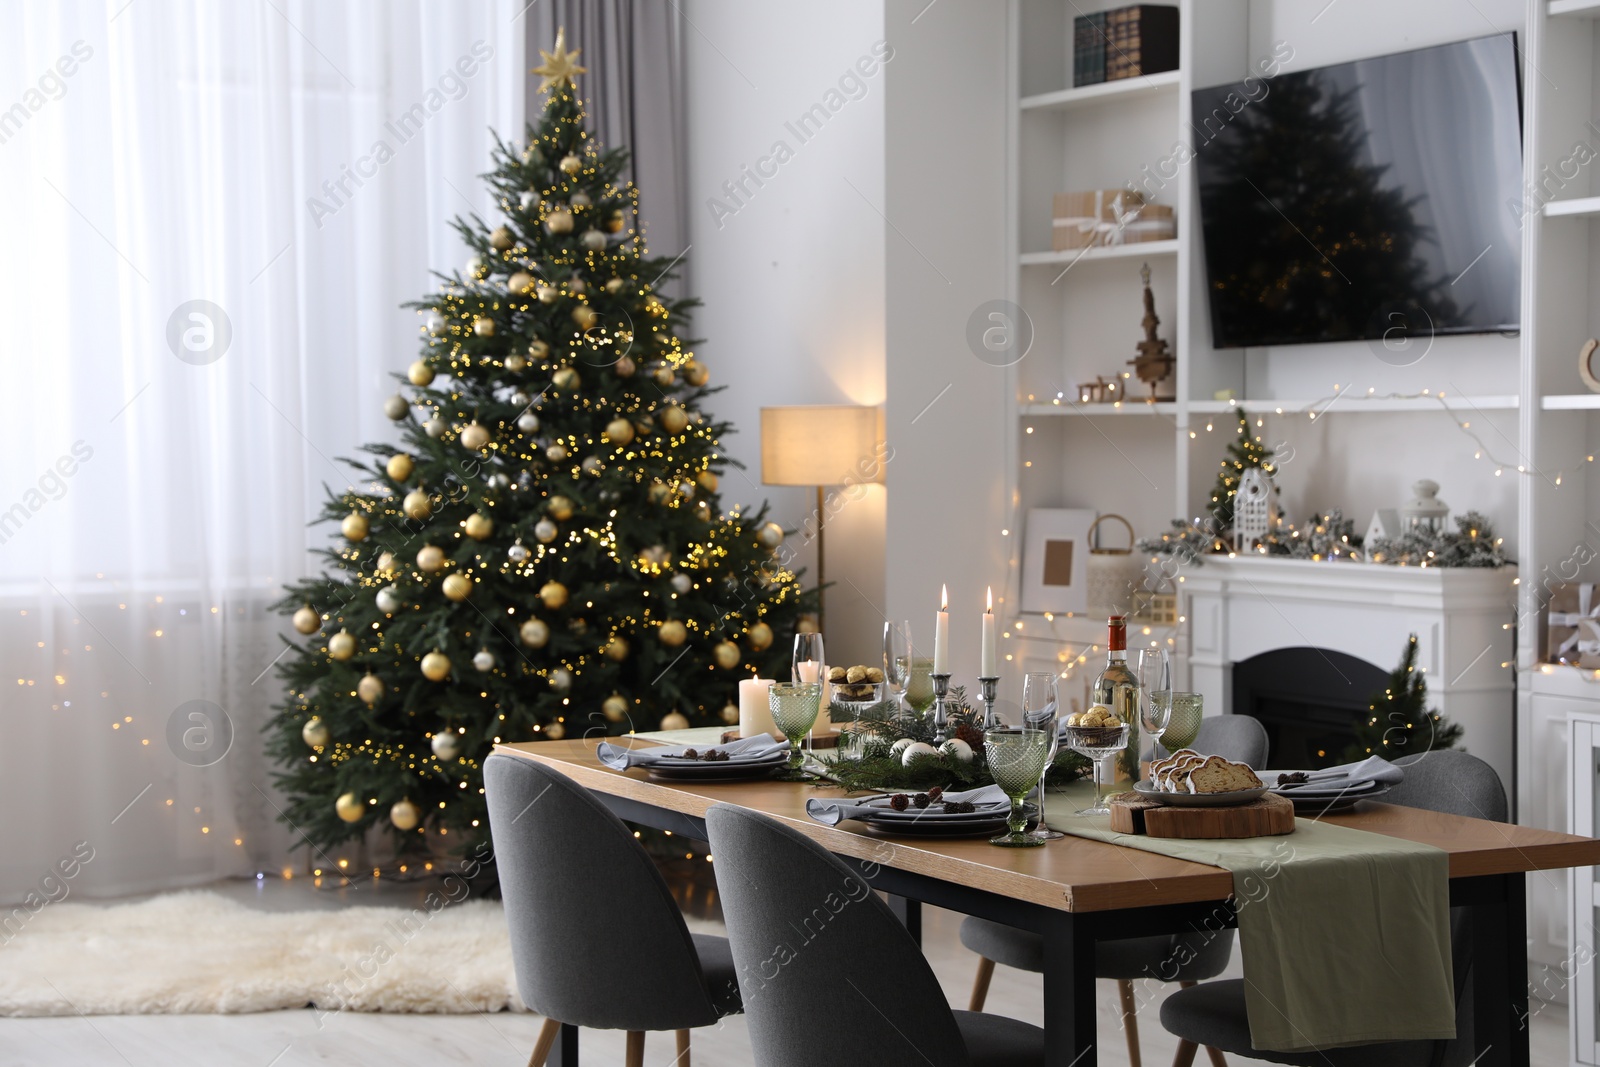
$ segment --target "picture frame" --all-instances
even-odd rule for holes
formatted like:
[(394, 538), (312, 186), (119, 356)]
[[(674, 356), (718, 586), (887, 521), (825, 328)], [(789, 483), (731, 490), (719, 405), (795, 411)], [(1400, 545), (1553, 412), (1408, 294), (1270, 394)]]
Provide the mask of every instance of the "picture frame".
[(1029, 613), (1085, 613), (1088, 605), (1088, 580), (1089, 532), (1097, 516), (1096, 510), (1081, 508), (1031, 508), (1028, 513), (1024, 533), (1021, 611)]

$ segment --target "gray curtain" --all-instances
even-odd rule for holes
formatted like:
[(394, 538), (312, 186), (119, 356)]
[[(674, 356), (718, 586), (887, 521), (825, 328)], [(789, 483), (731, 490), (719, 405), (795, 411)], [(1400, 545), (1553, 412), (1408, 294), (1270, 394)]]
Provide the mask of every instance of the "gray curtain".
[[(685, 94), (683, 71), (683, 18), (677, 4), (651, 0), (545, 0), (534, 5), (527, 18), (527, 54), (530, 67), (539, 65), (539, 51), (552, 49), (558, 27), (566, 29), (567, 47), (583, 50), (578, 62), (589, 71), (577, 78), (579, 92), (587, 104), (590, 131), (606, 148), (627, 147), (632, 154), (628, 176), (639, 186), (642, 218), (651, 255), (674, 257), (684, 251), (688, 233)], [(527, 115), (535, 123), (544, 108), (538, 77), (530, 74), (527, 84)], [(682, 293), (682, 281), (666, 288), (674, 295)]]

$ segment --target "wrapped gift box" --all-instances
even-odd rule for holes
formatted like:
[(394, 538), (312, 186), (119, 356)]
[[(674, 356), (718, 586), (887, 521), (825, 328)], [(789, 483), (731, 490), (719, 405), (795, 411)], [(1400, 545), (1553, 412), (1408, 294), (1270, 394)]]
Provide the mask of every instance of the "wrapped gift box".
[(1057, 193), (1053, 199), (1052, 250), (1063, 251), (1099, 246), (1108, 243), (1111, 232), (1136, 222), (1145, 203), (1141, 192), (1125, 189), (1099, 189), (1084, 191)]
[(1600, 670), (1600, 587), (1595, 583), (1552, 583), (1548, 619), (1548, 659), (1553, 662)]
[(1144, 204), (1105, 235), (1104, 244), (1129, 244), (1172, 239), (1177, 237), (1175, 217), (1171, 206), (1156, 204)]

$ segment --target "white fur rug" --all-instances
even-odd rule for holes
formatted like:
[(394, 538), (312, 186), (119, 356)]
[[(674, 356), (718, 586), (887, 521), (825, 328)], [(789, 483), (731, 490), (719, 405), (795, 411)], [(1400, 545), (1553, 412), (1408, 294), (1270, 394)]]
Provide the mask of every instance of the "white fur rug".
[(209, 891), (172, 893), (138, 903), (108, 906), (66, 903), (45, 906), (0, 951), (0, 1014), (14, 1016), (101, 1014), (234, 1013), (313, 1007), (321, 1011), (472, 1013), (505, 1009), (520, 1010), (503, 911), (498, 902), (473, 900), (439, 909), (355, 906), (336, 911), (260, 912)]

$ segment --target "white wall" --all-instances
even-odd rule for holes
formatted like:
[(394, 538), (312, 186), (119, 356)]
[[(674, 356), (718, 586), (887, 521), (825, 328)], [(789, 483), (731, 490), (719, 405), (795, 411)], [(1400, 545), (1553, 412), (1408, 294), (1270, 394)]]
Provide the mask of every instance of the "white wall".
[[(708, 339), (698, 347), (723, 391), (708, 406), (740, 431), (726, 440), (728, 453), (749, 469), (730, 473), (721, 484), (725, 503), (772, 500), (776, 522), (797, 529), (814, 510), (814, 490), (760, 486), (759, 409), (764, 406), (847, 403), (877, 405), (885, 399), (884, 340), (885, 307), (884, 197), (884, 68), (867, 61), (871, 74), (842, 80), (883, 38), (883, 6), (860, 0), (822, 0), (804, 5), (749, 4), (730, 0), (689, 0), (687, 42), (690, 232), (688, 289), (706, 303), (695, 316), (692, 335)], [(833, 663), (876, 662), (881, 650), (886, 490), (875, 484), (836, 502), (827, 525), (828, 655)], [(803, 140), (791, 127), (818, 103), (836, 110)], [(730, 195), (723, 183), (740, 181), (748, 169), (777, 173)], [(791, 154), (781, 163), (761, 163), (781, 140)], [(808, 547), (800, 555), (815, 582), (814, 556)]]

